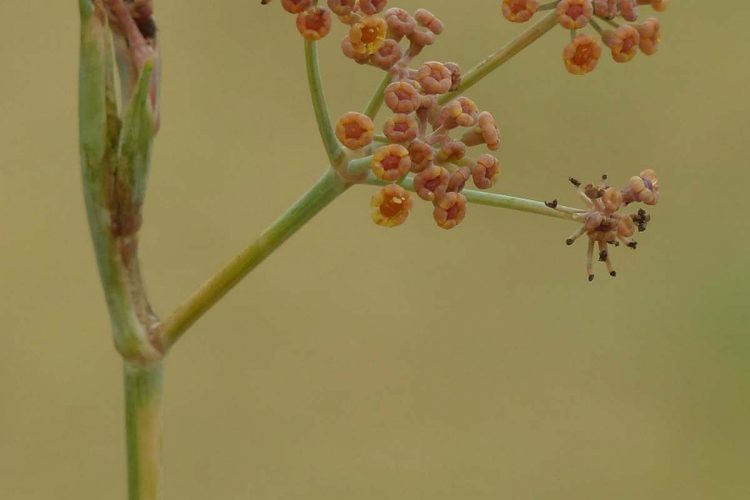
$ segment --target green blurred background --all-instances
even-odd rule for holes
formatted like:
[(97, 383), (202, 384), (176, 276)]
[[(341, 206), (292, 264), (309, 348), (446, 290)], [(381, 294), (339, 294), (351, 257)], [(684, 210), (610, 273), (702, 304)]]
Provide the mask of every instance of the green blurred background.
[[(594, 180), (605, 171), (616, 184), (649, 166), (661, 177), (662, 199), (636, 253), (620, 248), (613, 255), (619, 276), (613, 281), (597, 266), (598, 279), (588, 284), (584, 270), (585, 242), (566, 248), (563, 240), (575, 227), (568, 222), (484, 207), (472, 207), (463, 225), (450, 233), (434, 227), (427, 204), (418, 203), (408, 223), (393, 231), (374, 226), (369, 219), (370, 187), (353, 188), (290, 241), (193, 328), (170, 356), (166, 381), (165, 486), (168, 499), (619, 499), (750, 499), (750, 343), (747, 326), (749, 223), (743, 207), (749, 181), (748, 2), (683, 0), (661, 15), (664, 39), (659, 55), (619, 66), (607, 58), (587, 77), (568, 76), (559, 57), (568, 35), (558, 28), (469, 92), (481, 107), (494, 111), (504, 135), (503, 174), (496, 191), (575, 204), (566, 177)], [(3, 2), (0, 85), (0, 317), (2, 321), (0, 384), (0, 497), (20, 500), (125, 498), (123, 419), (120, 362), (114, 351), (84, 216), (77, 153), (76, 97), (78, 20), (75, 2)], [(266, 226), (318, 176), (324, 163), (307, 95), (301, 44), (292, 19), (276, 2), (262, 9), (255, 0), (157, 0), (164, 64), (162, 127), (156, 147), (142, 240), (143, 267), (153, 303), (163, 315)], [(504, 21), (495, 0), (430, 0), (429, 6), (448, 27), (426, 56), (470, 66), (523, 28)], [(339, 55), (340, 25), (321, 47), (322, 67), (333, 115), (361, 108), (380, 77), (376, 70), (358, 67)], [(390, 2), (413, 10), (426, 2)]]

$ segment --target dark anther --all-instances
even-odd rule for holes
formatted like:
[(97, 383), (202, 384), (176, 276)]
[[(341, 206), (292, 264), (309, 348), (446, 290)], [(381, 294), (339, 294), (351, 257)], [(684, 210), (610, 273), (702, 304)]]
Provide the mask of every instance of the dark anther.
[(547, 207), (552, 209), (556, 209), (558, 205), (558, 201), (559, 200), (555, 199), (550, 202), (544, 201), (546, 202), (544, 202)]
[(618, 276), (617, 275), (616, 271), (611, 271), (610, 274), (610, 276), (614, 277)]
[(607, 174), (603, 174), (602, 176), (602, 180), (605, 181), (608, 179), (608, 175)]
[(565, 242), (569, 247), (571, 244), (572, 246), (575, 241), (574, 239), (570, 238), (568, 240), (567, 238)]
[(591, 282), (594, 280), (594, 275), (592, 274), (588, 276), (588, 281)]
[(599, 261), (601, 262), (605, 262), (608, 258), (608, 252), (605, 250), (604, 250), (599, 253)]
[(569, 181), (576, 187), (580, 187), (581, 183), (576, 179), (572, 177), (569, 177)]
[(630, 248), (634, 250), (638, 248), (637, 247), (638, 243), (636, 241), (632, 241), (627, 244), (627, 246)]

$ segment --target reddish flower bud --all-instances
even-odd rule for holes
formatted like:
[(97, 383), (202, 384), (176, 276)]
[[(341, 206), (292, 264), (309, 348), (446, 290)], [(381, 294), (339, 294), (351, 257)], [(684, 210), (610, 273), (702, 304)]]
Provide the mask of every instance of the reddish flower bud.
[(324, 37), (330, 32), (331, 26), (331, 14), (328, 9), (321, 7), (312, 7), (298, 14), (296, 22), (297, 28), (301, 35), (308, 40), (318, 40)]
[(586, 74), (594, 70), (598, 62), (601, 55), (601, 47), (595, 39), (589, 35), (577, 35), (565, 48), (563, 52), (563, 57), (566, 68), (571, 74), (580, 75)]
[(451, 72), (441, 62), (431, 61), (423, 64), (417, 72), (416, 79), (426, 94), (443, 94), (449, 92), (452, 85), (452, 81)]
[(447, 192), (438, 198), (434, 203), (433, 217), (439, 227), (446, 229), (452, 229), (463, 221), (466, 213), (467, 200), (463, 194), (455, 192)]
[(352, 13), (356, 4), (356, 0), (327, 0), (328, 6), (333, 13), (339, 16), (347, 16)]
[(639, 43), (639, 47), (642, 52), (647, 55), (652, 55), (657, 52), (660, 39), (660, 24), (658, 19), (653, 17), (647, 19), (644, 23), (634, 27), (637, 29), (640, 36)]
[(407, 218), (410, 212), (412, 205), (411, 197), (407, 191), (402, 187), (396, 184), (391, 184), (386, 186), (374, 194), (371, 199), (371, 205), (372, 209), (371, 216), (373, 221), (377, 224), (386, 227), (394, 227), (403, 223)]
[(386, 11), (385, 16), (389, 31), (389, 35), (395, 39), (398, 40), (413, 33), (416, 26), (416, 21), (406, 10), (399, 8), (391, 8)]
[(402, 81), (393, 83), (387, 86), (384, 92), (384, 100), (389, 109), (396, 113), (411, 113), (417, 110), (421, 101), (419, 93), (413, 85), (407, 82)]
[(435, 165), (431, 165), (419, 173), (414, 178), (414, 185), (416, 194), (421, 198), (427, 201), (433, 201), (446, 191), (450, 178), (450, 173), (445, 168)]
[(558, 3), (557, 10), (557, 15), (558, 21), (565, 29), (579, 29), (587, 25), (589, 20), (592, 18), (594, 10), (592, 0), (562, 0)]
[(462, 167), (458, 169), (458, 170), (451, 174), (448, 185), (447, 190), (449, 192), (459, 192), (463, 190), (468, 179), (471, 178), (471, 169), (468, 167)]
[(361, 149), (372, 142), (374, 135), (374, 125), (371, 119), (365, 115), (357, 112), (348, 112), (341, 117), (337, 123), (335, 133), (340, 142), (346, 147), (353, 150)]
[(594, 11), (595, 15), (607, 19), (611, 19), (615, 17), (618, 13), (617, 0), (593, 0)]
[(437, 155), (436, 162), (443, 163), (456, 161), (462, 159), (466, 153), (466, 146), (463, 142), (455, 141), (448, 141), (443, 144)]
[(420, 140), (415, 140), (409, 145), (408, 149), (411, 160), (411, 172), (416, 173), (422, 172), (422, 171), (431, 166), (434, 159), (434, 150), (430, 145)]
[(477, 162), (473, 165), (471, 170), (473, 182), (478, 189), (488, 189), (494, 185), (496, 179), (500, 172), (500, 163), (493, 155), (485, 154), (478, 158)]
[(618, 3), (620, 14), (626, 21), (633, 22), (637, 20), (638, 16), (636, 4), (636, 0), (619, 0)]
[(382, 11), (385, 7), (387, 3), (387, 0), (359, 0), (359, 7), (362, 12), (366, 15), (373, 15), (378, 13)]
[(391, 144), (379, 148), (372, 157), (371, 168), (374, 174), (379, 178), (388, 181), (395, 181), (399, 179), (409, 172), (411, 166), (411, 162), (408, 151), (404, 146), (397, 144)]
[(640, 37), (638, 30), (630, 25), (623, 25), (613, 31), (611, 30), (605, 31), (601, 37), (606, 46), (610, 48), (613, 59), (619, 63), (623, 63), (631, 61), (637, 53)]
[(288, 12), (294, 14), (298, 14), (306, 10), (313, 5), (313, 0), (282, 0), (281, 3), (282, 7)]
[(383, 130), (385, 135), (391, 143), (411, 143), (417, 136), (419, 131), (417, 122), (413, 115), (401, 114), (395, 114), (385, 122)]
[(444, 28), (443, 24), (434, 14), (429, 11), (425, 9), (418, 9), (415, 13), (415, 18), (418, 23), (422, 26), (428, 29), (436, 35), (440, 35)]
[(402, 57), (402, 49), (398, 42), (392, 39), (386, 39), (383, 44), (372, 56), (372, 62), (380, 68), (387, 71), (393, 67)]
[(450, 90), (451, 92), (457, 90), (460, 86), (462, 79), (462, 73), (460, 68), (458, 64), (452, 62), (448, 62), (444, 64), (446, 68), (450, 71), (451, 75), (452, 82)]
[(502, 12), (505, 18), (512, 22), (522, 23), (529, 20), (537, 10), (539, 5), (537, 0), (503, 0), (502, 5)]

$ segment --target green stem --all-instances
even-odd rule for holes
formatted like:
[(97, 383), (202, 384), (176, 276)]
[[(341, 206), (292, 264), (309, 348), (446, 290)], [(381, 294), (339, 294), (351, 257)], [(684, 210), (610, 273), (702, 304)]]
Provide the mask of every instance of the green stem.
[(126, 363), (124, 368), (125, 402), (129, 500), (156, 500), (160, 498), (162, 412), (161, 411), (163, 366), (161, 362), (147, 366)]
[(329, 159), (331, 165), (338, 165), (343, 156), (343, 152), (335, 134), (328, 111), (322, 85), (318, 62), (317, 43), (314, 41), (305, 40), (305, 57), (309, 87), (316, 120), (323, 144)]
[(493, 71), (502, 65), (542, 36), (558, 24), (556, 12), (553, 11), (544, 16), (542, 19), (504, 46), (486, 58), (473, 68), (463, 75), (461, 84), (456, 91), (441, 96), (439, 102), (443, 104), (458, 96), (476, 84)]
[[(578, 216), (582, 211), (578, 209), (560, 205), (555, 209), (547, 207), (544, 202), (522, 198), (515, 197), (496, 193), (465, 189), (461, 193), (466, 197), (468, 202), (483, 205), (537, 214), (552, 217), (576, 221), (578, 220)], [(382, 186), (390, 183), (379, 179), (370, 173), (364, 183), (370, 185)], [(414, 191), (413, 176), (409, 175), (398, 184), (410, 191)]]
[(332, 201), (345, 191), (348, 187), (332, 169), (328, 169), (322, 177), (293, 205), (249, 246), (234, 258), (222, 269), (197, 290), (191, 297), (163, 321), (159, 329), (159, 335), (162, 345), (167, 349), (176, 342), (185, 331), (249, 273), (291, 236)]
[(392, 81), (392, 75), (387, 71), (385, 76), (376, 89), (371, 98), (364, 112), (365, 115), (373, 119), (374, 119), (378, 112), (382, 106), (384, 99), (384, 93), (385, 89)]

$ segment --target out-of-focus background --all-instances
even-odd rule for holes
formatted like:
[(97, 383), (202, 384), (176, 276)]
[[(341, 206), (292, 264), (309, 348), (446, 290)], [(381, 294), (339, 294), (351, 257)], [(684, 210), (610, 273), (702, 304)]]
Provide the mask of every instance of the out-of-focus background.
[[(664, 40), (659, 54), (619, 66), (605, 56), (593, 74), (576, 78), (565, 73), (560, 54), (569, 34), (558, 28), (469, 92), (482, 108), (495, 112), (504, 136), (499, 192), (576, 204), (566, 177), (594, 180), (604, 172), (617, 184), (648, 166), (658, 170), (663, 198), (637, 252), (621, 248), (612, 254), (620, 276), (610, 280), (600, 265), (596, 281), (588, 284), (584, 270), (585, 241), (569, 248), (562, 242), (575, 227), (568, 222), (484, 207), (472, 207), (464, 223), (453, 232), (435, 228), (427, 203), (419, 202), (407, 224), (392, 231), (369, 222), (370, 187), (353, 188), (276, 253), (191, 330), (171, 354), (166, 377), (165, 485), (168, 499), (510, 499), (737, 500), (750, 498), (750, 343), (748, 327), (750, 224), (744, 207), (750, 175), (748, 2), (683, 0), (660, 15)], [(77, 153), (76, 97), (78, 20), (75, 2), (5, 2), (0, 57), (0, 497), (15, 500), (125, 498), (123, 419), (120, 363), (114, 350), (84, 218)], [(158, 0), (164, 67), (162, 126), (156, 147), (142, 240), (143, 267), (153, 303), (164, 315), (262, 229), (319, 175), (324, 164), (305, 84), (301, 39), (278, 1), (262, 9), (256, 0)], [(496, 0), (391, 1), (410, 10), (427, 5), (448, 27), (426, 56), (470, 66), (524, 28), (504, 21)], [(362, 107), (381, 74), (340, 57), (338, 43), (345, 32), (339, 25), (321, 47), (322, 67), (333, 116)]]

